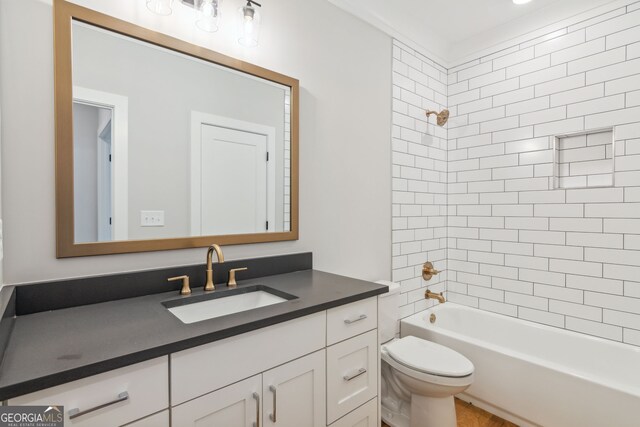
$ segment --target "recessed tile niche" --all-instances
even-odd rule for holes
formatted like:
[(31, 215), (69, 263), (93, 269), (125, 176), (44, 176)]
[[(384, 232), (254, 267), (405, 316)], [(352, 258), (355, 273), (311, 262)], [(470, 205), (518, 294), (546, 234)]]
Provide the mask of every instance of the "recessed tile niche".
[(615, 158), (615, 140), (613, 128), (607, 128), (556, 136), (554, 140), (554, 188), (586, 188), (609, 187), (614, 186)]

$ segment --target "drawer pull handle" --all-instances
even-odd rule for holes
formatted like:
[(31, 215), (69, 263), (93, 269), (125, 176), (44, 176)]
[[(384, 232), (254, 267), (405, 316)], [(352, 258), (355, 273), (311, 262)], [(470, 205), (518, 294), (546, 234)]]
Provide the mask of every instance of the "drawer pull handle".
[(256, 392), (254, 392), (252, 396), (256, 401), (256, 421), (253, 425), (256, 427), (260, 427), (260, 395)]
[(367, 315), (365, 314), (363, 314), (358, 317), (359, 318), (353, 319), (348, 319), (344, 320), (344, 323), (348, 325), (351, 324), (355, 323), (359, 321), (367, 319)]
[(129, 395), (126, 391), (119, 394), (116, 399), (106, 403), (98, 405), (89, 409), (82, 411), (78, 408), (74, 408), (68, 411), (68, 416), (69, 414), (69, 419), (73, 419), (101, 409), (129, 399)]
[(364, 368), (360, 368), (357, 372), (351, 375), (346, 375), (342, 378), (347, 382), (352, 380), (366, 373), (367, 371), (368, 370)]
[(277, 421), (277, 389), (275, 386), (271, 385), (269, 389), (273, 394), (273, 410), (272, 414), (269, 415), (270, 420), (274, 423), (278, 422)]

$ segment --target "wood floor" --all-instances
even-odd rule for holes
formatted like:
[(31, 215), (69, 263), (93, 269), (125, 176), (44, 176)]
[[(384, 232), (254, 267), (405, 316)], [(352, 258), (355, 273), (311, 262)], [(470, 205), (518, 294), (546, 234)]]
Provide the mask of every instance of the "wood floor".
[[(472, 405), (457, 399), (455, 401), (456, 408), (457, 422), (458, 427), (517, 427), (515, 424), (511, 423)], [(388, 427), (383, 421), (382, 427)]]

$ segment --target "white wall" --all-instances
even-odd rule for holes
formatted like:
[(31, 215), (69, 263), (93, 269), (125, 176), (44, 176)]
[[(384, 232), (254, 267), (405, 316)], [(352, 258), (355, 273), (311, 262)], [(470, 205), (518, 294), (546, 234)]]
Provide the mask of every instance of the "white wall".
[[(316, 268), (366, 279), (390, 278), (391, 241), (390, 224), (390, 119), (391, 41), (387, 36), (322, 0), (284, 0), (264, 5), (261, 44), (257, 49), (242, 49), (235, 41), (233, 21), (213, 36), (198, 32), (178, 4), (174, 15), (165, 19), (145, 12), (144, 2), (114, 2), (106, 0), (77, 0), (82, 4), (95, 7), (207, 46), (218, 51), (297, 78), (301, 81), (300, 196), (300, 241), (227, 247), (224, 254), (229, 259), (304, 251), (314, 251)], [(4, 197), (5, 245), (5, 282), (14, 283), (204, 262), (205, 250), (201, 249), (56, 260), (55, 255), (54, 142), (52, 19), (51, 3), (47, 0), (3, 0), (0, 4), (0, 85), (4, 125), (2, 129), (2, 192)], [(234, 4), (226, 1), (226, 16), (232, 18)]]
[[(449, 213), (448, 226), (448, 299), (462, 304), (640, 346), (640, 2), (606, 14), (565, 28), (553, 34), (528, 41), (449, 70), (448, 103), (454, 118), (448, 129)], [(552, 140), (554, 135), (615, 125), (617, 142), (615, 188), (552, 190)]]

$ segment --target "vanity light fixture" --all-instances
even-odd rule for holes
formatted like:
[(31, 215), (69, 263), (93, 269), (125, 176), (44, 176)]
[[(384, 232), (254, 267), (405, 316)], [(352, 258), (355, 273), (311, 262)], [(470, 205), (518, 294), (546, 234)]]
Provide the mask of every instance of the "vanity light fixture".
[(254, 6), (260, 7), (262, 5), (252, 0), (247, 0), (247, 4), (244, 6), (238, 9), (239, 17), (239, 38), (238, 40), (241, 45), (249, 47), (254, 47), (258, 45), (259, 33), (260, 30), (261, 16), (258, 10)]
[(533, 0), (513, 0), (513, 3), (517, 5), (523, 5), (528, 3), (532, 1)]
[[(261, 4), (253, 0), (241, 0), (247, 4), (238, 9), (239, 19), (239, 34), (238, 41), (241, 45), (249, 47), (254, 47), (258, 45), (261, 20), (261, 15), (256, 7), (262, 7)], [(196, 27), (203, 31), (211, 33), (218, 31), (220, 25), (222, 0), (179, 0), (179, 2), (188, 7), (195, 9), (197, 16), (195, 23)], [(166, 16), (171, 15), (172, 11), (173, 0), (146, 0), (146, 6), (152, 12), (158, 15)]]

